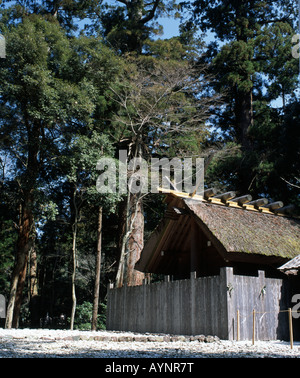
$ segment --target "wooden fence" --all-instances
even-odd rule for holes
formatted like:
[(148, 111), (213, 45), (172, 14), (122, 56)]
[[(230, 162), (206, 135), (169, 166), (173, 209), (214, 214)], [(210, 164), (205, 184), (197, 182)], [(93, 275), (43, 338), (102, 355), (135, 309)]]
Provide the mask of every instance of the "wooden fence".
[(184, 280), (113, 289), (108, 289), (107, 324), (107, 329), (125, 331), (193, 335), (215, 335), (223, 339), (234, 340), (237, 336), (237, 310), (239, 310), (240, 318), (240, 328), (239, 332), (240, 340), (250, 340), (252, 336), (253, 322), (252, 314), (254, 308), (256, 312), (256, 338), (260, 340), (289, 339), (289, 330), (288, 315), (279, 311), (288, 309), (290, 302), (289, 286), (287, 281), (279, 279), (265, 277), (264, 272), (260, 271), (257, 277), (233, 275), (233, 268), (221, 268), (219, 276), (195, 278)]

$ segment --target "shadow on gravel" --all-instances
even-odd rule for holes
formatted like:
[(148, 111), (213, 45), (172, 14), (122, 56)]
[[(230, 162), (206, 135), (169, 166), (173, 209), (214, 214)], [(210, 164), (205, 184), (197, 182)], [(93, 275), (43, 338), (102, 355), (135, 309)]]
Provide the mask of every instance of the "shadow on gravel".
[[(2, 344), (0, 339), (0, 358), (56, 358), (60, 359), (67, 358), (89, 358), (112, 359), (193, 359), (206, 358), (204, 359), (221, 358), (225, 359), (232, 358), (290, 358), (300, 358), (300, 348), (297, 346), (297, 355), (288, 352), (282, 353), (261, 353), (254, 351), (244, 351), (239, 353), (235, 352), (212, 352), (196, 351), (186, 352), (178, 348), (172, 348), (159, 351), (160, 350), (124, 350), (101, 348), (88, 348), (78, 351), (72, 351), (72, 346), (65, 345), (61, 347), (58, 352), (47, 351), (42, 349), (40, 341), (31, 341), (29, 345), (27, 344), (22, 346), (18, 343), (13, 342), (9, 345), (6, 346)], [(43, 341), (43, 345), (56, 343), (54, 341)], [(153, 349), (156, 347), (153, 344)], [(42, 350), (38, 351), (39, 347)]]

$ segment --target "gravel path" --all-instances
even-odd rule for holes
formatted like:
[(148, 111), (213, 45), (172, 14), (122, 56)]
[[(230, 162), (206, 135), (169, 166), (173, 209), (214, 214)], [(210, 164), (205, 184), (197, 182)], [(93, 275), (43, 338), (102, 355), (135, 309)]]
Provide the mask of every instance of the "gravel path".
[(90, 331), (42, 330), (8, 330), (0, 328), (0, 358), (74, 358), (208, 358), (233, 358), (237, 357), (246, 358), (262, 358), (266, 357), (273, 358), (300, 357), (300, 342), (295, 342), (292, 351), (288, 342), (275, 341), (265, 342), (257, 341), (253, 347), (251, 340), (235, 342), (219, 340), (218, 338), (200, 336), (192, 338), (181, 336), (173, 337), (169, 335), (137, 334), (128, 332)]

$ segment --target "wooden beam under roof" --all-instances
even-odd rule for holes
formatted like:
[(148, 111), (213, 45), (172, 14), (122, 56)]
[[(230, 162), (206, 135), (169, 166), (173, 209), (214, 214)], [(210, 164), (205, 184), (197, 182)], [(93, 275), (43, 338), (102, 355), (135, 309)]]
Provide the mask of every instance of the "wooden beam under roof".
[(223, 206), (228, 206), (241, 209), (264, 213), (267, 214), (285, 216), (291, 216), (293, 211), (294, 207), (293, 205), (283, 206), (283, 202), (279, 201), (268, 204), (268, 198), (260, 198), (252, 201), (252, 196), (248, 194), (240, 197), (235, 198), (236, 192), (232, 191), (215, 195), (216, 189), (213, 188), (207, 189), (203, 192), (203, 196), (201, 195), (194, 195), (187, 193), (171, 189), (158, 188), (159, 192), (173, 195), (178, 198), (195, 200), (196, 201), (208, 202), (212, 204), (215, 204)]

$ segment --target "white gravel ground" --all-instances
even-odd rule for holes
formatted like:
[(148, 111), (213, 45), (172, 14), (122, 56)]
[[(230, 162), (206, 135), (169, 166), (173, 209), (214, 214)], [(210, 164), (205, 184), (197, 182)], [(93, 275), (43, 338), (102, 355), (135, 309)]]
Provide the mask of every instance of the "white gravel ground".
[(124, 332), (96, 331), (98, 332), (86, 331), (52, 330), (38, 329), (8, 330), (0, 328), (0, 358), (100, 358), (225, 358), (266, 358), (284, 358), (291, 357), (300, 358), (300, 342), (295, 342), (292, 350), (289, 342), (275, 341), (262, 342), (258, 340), (253, 347), (252, 341), (242, 341), (236, 342), (219, 340), (211, 342), (187, 341), (182, 337), (172, 339), (168, 336), (162, 335), (142, 335)]

